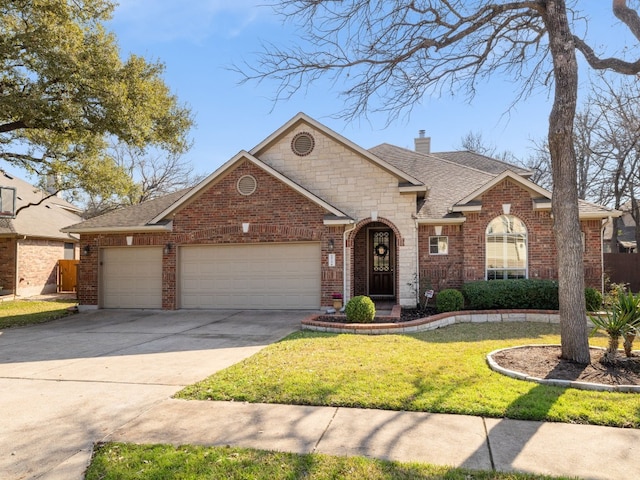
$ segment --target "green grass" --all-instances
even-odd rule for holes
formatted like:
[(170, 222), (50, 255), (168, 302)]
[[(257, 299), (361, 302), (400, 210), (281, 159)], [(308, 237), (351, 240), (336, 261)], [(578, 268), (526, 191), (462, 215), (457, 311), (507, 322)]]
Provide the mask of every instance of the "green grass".
[(0, 329), (5, 329), (11, 327), (22, 326), (47, 322), (68, 315), (68, 308), (77, 304), (76, 301), (65, 300), (43, 301), (18, 300), (10, 301), (0, 302)]
[(263, 480), (297, 479), (318, 480), (347, 478), (351, 480), (439, 480), (528, 480), (549, 479), (554, 477), (525, 474), (476, 471), (414, 463), (403, 463), (357, 457), (341, 457), (317, 454), (298, 454), (225, 447), (151, 445), (151, 446), (111, 443), (99, 446), (86, 473), (86, 480), (169, 479), (244, 479)]
[[(410, 335), (363, 336), (344, 334), (340, 335), (303, 331), (294, 334), (245, 360), (179, 392), (177, 398), (204, 400), (232, 400), (253, 402), (354, 407), (380, 409), (465, 414), (489, 417), (591, 424), (640, 428), (640, 394), (596, 392), (550, 386), (512, 379), (490, 370), (486, 363), (486, 355), (493, 350), (511, 346), (538, 343), (559, 344), (559, 327), (553, 324), (516, 323), (460, 324), (433, 331)], [(593, 345), (606, 346), (606, 337), (600, 336), (591, 339)]]

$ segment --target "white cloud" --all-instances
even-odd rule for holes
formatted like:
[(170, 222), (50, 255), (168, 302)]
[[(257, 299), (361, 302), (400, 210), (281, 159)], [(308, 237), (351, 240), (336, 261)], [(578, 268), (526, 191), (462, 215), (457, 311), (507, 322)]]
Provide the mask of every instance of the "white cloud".
[(181, 2), (174, 0), (121, 0), (114, 12), (113, 26), (122, 34), (150, 43), (167, 42), (178, 40), (185, 40), (195, 43), (199, 43), (213, 36), (224, 38), (231, 38), (238, 35), (248, 28), (261, 16), (268, 17), (271, 13), (270, 7), (264, 7), (264, 0), (189, 0)]

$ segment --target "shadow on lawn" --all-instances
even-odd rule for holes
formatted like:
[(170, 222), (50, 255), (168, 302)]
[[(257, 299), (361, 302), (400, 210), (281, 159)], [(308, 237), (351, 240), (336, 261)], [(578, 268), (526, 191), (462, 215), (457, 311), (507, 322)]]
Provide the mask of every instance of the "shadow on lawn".
[[(514, 464), (525, 448), (532, 440), (544, 422), (523, 420), (514, 420), (514, 418), (524, 419), (529, 418), (545, 418), (553, 406), (565, 392), (566, 388), (538, 385), (511, 403), (505, 410), (505, 418), (495, 420), (485, 419), (487, 434), (487, 446), (490, 452), (493, 470), (504, 471), (517, 470)], [(479, 449), (469, 458), (462, 467), (475, 465), (478, 457), (484, 454), (484, 449)]]
[(432, 343), (475, 342), (493, 340), (520, 340), (534, 344), (536, 339), (541, 339), (550, 335), (560, 335), (560, 328), (558, 324), (527, 322), (501, 322), (499, 323), (462, 323), (451, 325), (433, 330), (411, 334), (413, 338)]

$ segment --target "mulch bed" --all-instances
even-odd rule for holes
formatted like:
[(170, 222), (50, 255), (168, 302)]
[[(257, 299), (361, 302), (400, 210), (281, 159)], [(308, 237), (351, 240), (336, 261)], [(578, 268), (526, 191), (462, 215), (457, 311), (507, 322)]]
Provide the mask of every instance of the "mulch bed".
[[(435, 307), (427, 307), (419, 309), (403, 308), (402, 307), (400, 319), (392, 322), (386, 319), (374, 318), (374, 323), (401, 323), (410, 321), (431, 316), (437, 314)], [(333, 314), (331, 315), (321, 315), (315, 320), (327, 322), (345, 323), (346, 318), (344, 314)]]
[(555, 379), (586, 382), (607, 385), (640, 385), (640, 357), (636, 356), (627, 358), (621, 350), (615, 364), (600, 363), (604, 350), (591, 348), (591, 363), (587, 365), (578, 364), (560, 358), (561, 346), (527, 346), (506, 350), (492, 355), (495, 362), (503, 368), (526, 374), (533, 377), (544, 379)]

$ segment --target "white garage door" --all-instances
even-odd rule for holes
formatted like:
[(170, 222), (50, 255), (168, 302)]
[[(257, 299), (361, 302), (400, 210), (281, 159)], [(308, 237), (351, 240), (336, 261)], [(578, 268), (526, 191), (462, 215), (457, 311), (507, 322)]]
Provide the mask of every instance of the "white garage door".
[(162, 308), (162, 247), (129, 247), (127, 248), (106, 248), (102, 250), (102, 308)]
[(187, 246), (181, 248), (180, 259), (181, 308), (238, 308), (261, 309), (314, 309), (320, 307), (321, 257), (319, 242), (286, 244)]

